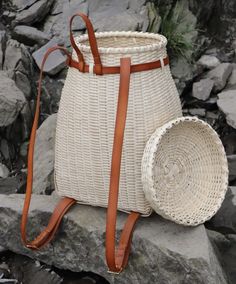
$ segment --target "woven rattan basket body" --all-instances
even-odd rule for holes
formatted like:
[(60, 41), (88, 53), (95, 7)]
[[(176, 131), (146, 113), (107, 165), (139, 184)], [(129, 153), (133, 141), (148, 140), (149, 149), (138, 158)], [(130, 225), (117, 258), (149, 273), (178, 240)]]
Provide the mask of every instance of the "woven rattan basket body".
[[(110, 176), (110, 171), (118, 92), (119, 88), (119, 74), (112, 74), (100, 76), (91, 73), (82, 73), (74, 68), (69, 68), (62, 95), (57, 119), (55, 165), (55, 183), (59, 195), (71, 197), (82, 203), (97, 206), (107, 207)], [(141, 180), (141, 162), (145, 144), (154, 130), (172, 119), (181, 116), (181, 107), (179, 97), (174, 83), (170, 73), (169, 64), (161, 68), (131, 74), (129, 101), (122, 156), (119, 199), (118, 209), (124, 211), (136, 211), (146, 215), (150, 214), (151, 208), (145, 198)], [(109, 66), (116, 66), (120, 64), (120, 58), (131, 57), (132, 64), (138, 64), (166, 58), (166, 40), (163, 36), (155, 34), (132, 32), (105, 32), (96, 34), (102, 64)], [(77, 39), (78, 46), (84, 56), (86, 62), (92, 66), (93, 60), (87, 35), (83, 35)]]
[(145, 195), (155, 211), (162, 216), (177, 223), (185, 225), (197, 225), (204, 222), (212, 217), (220, 207), (224, 199), (228, 184), (228, 169), (225, 151), (220, 139), (215, 131), (206, 123), (194, 117), (182, 117), (169, 122), (156, 130), (150, 138), (146, 145), (142, 161), (142, 178)]

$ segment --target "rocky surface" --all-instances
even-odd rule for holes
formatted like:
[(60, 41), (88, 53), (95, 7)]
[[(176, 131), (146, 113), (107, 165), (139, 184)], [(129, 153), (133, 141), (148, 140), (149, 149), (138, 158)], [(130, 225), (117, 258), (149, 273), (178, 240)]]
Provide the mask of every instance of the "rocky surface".
[[(220, 284), (227, 283), (225, 279), (221, 268), (214, 254), (203, 225), (193, 228), (184, 227), (162, 219), (156, 215), (139, 221), (134, 233), (132, 253), (130, 259), (128, 268), (118, 277), (108, 273), (104, 257), (105, 215), (105, 210), (101, 208), (96, 208), (80, 205), (75, 206), (66, 216), (54, 241), (45, 250), (33, 252), (23, 247), (20, 240), (19, 227), (19, 222), (21, 214), (24, 196), (20, 195), (12, 195), (6, 196), (2, 195), (0, 201), (0, 239), (1, 243), (4, 247), (9, 248), (15, 252), (33, 257), (48, 264), (52, 264), (60, 268), (65, 268), (74, 271), (89, 270), (105, 277), (111, 283), (177, 283), (195, 283)], [(32, 201), (30, 219), (28, 227), (29, 238), (36, 234), (42, 227), (46, 225), (47, 220), (56, 202), (56, 198), (48, 196), (34, 195)], [(117, 225), (119, 232), (126, 215), (120, 212)]]
[(9, 125), (14, 122), (25, 103), (25, 98), (22, 92), (17, 88), (15, 83), (12, 79), (8, 78), (4, 72), (0, 70), (0, 80), (1, 84), (0, 93), (0, 127), (8, 126)]
[(33, 192), (39, 194), (45, 194), (45, 193), (49, 194), (55, 189), (54, 182), (54, 151), (55, 139), (56, 121), (57, 115), (53, 114), (44, 121), (37, 131), (36, 142), (34, 156), (34, 177)]

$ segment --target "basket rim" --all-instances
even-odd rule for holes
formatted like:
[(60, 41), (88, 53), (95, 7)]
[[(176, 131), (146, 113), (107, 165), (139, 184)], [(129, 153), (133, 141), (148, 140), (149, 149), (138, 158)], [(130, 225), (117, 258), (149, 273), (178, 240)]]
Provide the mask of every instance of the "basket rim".
[[(153, 44), (148, 44), (143, 46), (133, 47), (98, 47), (98, 49), (99, 53), (104, 54), (114, 54), (119, 53), (123, 54), (132, 53), (146, 52), (150, 51), (159, 50), (166, 47), (167, 43), (167, 38), (161, 34), (157, 34), (145, 32), (129, 31), (110, 31), (106, 32), (96, 32), (95, 34), (96, 38), (112, 37), (113, 36), (119, 37), (148, 38), (157, 40), (157, 42)], [(82, 34), (84, 35), (77, 36), (75, 39), (79, 49), (83, 52), (87, 52), (91, 53), (91, 49), (89, 45), (86, 45), (82, 43), (87, 40), (88, 40), (88, 34)]]
[[(146, 170), (142, 165), (142, 180), (144, 183), (144, 175), (147, 182), (148, 181), (148, 185), (142, 187), (144, 188), (145, 196), (151, 198), (149, 201), (155, 211), (160, 214), (166, 218), (176, 222), (183, 225), (192, 226), (198, 225), (208, 220), (217, 212), (221, 205), (224, 199), (226, 192), (228, 188), (228, 165), (225, 151), (222, 143), (218, 135), (214, 129), (210, 125), (204, 121), (199, 119), (196, 117), (187, 116), (185, 117), (180, 117), (171, 121), (156, 129), (148, 141), (147, 144), (151, 143), (152, 147), (151, 151), (144, 152), (149, 155), (148, 160), (149, 165), (151, 165), (154, 158), (158, 150), (158, 148), (162, 139), (170, 129), (182, 122), (193, 123), (191, 122), (198, 123), (202, 126), (208, 128), (211, 132), (207, 132), (212, 136), (215, 141), (215, 146), (219, 152), (220, 158), (222, 165), (223, 170), (222, 179), (221, 197), (212, 209), (212, 213), (211, 216), (206, 216), (204, 220), (198, 220), (198, 222), (193, 223), (189, 223), (181, 221), (177, 218), (173, 219), (172, 215), (166, 212), (163, 206), (158, 206), (153, 194), (155, 191), (154, 179), (150, 177), (155, 176), (155, 172), (154, 167), (150, 166)], [(145, 153), (142, 158), (144, 159)], [(146, 179), (147, 175), (148, 179)], [(142, 163), (143, 166), (143, 160)]]

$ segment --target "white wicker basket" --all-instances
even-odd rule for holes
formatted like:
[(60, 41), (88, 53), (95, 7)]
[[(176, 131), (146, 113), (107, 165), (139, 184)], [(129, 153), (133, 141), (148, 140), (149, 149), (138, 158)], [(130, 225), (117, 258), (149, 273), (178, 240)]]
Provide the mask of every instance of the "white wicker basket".
[(212, 217), (218, 210), (224, 198), (228, 184), (228, 171), (226, 155), (222, 144), (216, 132), (206, 123), (194, 117), (183, 117), (171, 121), (156, 130), (151, 137), (146, 145), (142, 161), (142, 179), (145, 195), (154, 210), (160, 215), (177, 223), (185, 225), (197, 225), (204, 222)]
[[(55, 173), (55, 182), (58, 193), (62, 196), (72, 197), (82, 203), (98, 206), (107, 207), (110, 175), (110, 169), (119, 83), (119, 74), (112, 74), (100, 76), (88, 73), (82, 73), (74, 68), (69, 68), (68, 73), (62, 93), (58, 116), (56, 134)], [(148, 216), (152, 209), (144, 196), (141, 179), (141, 160), (146, 141), (156, 128), (171, 120), (182, 115), (179, 97), (173, 80), (170, 73), (169, 64), (161, 68), (143, 72), (131, 73), (131, 80), (128, 109), (123, 148), (118, 209), (125, 211), (136, 211)], [(158, 34), (131, 32), (102, 32), (96, 34), (100, 54), (102, 62), (105, 66), (119, 66), (121, 57), (131, 57), (132, 64), (137, 64), (155, 61), (166, 57), (166, 38)], [(77, 38), (78, 46), (82, 53), (87, 64), (94, 65), (87, 34)], [(74, 52), (73, 57), (77, 60)]]

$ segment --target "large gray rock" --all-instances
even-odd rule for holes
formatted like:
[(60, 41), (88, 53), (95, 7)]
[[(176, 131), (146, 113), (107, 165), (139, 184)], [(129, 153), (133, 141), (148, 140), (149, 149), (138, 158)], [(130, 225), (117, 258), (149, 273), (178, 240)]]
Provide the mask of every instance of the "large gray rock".
[(236, 128), (236, 89), (234, 90), (227, 90), (222, 92), (218, 94), (218, 97), (217, 104), (220, 110), (225, 114), (226, 118), (228, 124), (234, 128)]
[[(24, 195), (14, 195), (6, 196), (2, 195), (0, 199), (0, 239), (1, 245), (17, 253), (29, 256), (60, 268), (69, 269), (73, 271), (91, 271), (103, 276), (112, 284), (135, 284), (139, 283), (146, 284), (154, 283), (158, 284), (169, 283), (175, 284), (186, 283), (227, 284), (225, 278), (208, 239), (203, 225), (193, 228), (186, 227), (175, 224), (163, 219), (157, 215), (139, 220), (135, 230), (132, 245), (132, 251), (127, 269), (118, 276), (107, 273), (104, 244), (105, 240), (106, 210), (83, 205), (76, 205), (66, 216), (54, 241), (44, 249), (39, 251), (32, 251), (23, 247), (20, 238), (20, 224)], [(32, 239), (45, 225), (55, 205), (58, 201), (55, 197), (40, 195), (32, 197), (31, 211), (28, 226), (28, 236)], [(118, 213), (117, 228), (120, 233), (127, 215), (123, 213)]]
[(23, 94), (16, 86), (14, 81), (6, 76), (5, 72), (1, 71), (0, 72), (0, 87), (1, 85), (0, 92), (0, 127), (4, 127), (9, 125), (14, 122), (25, 103), (25, 98)]
[(43, 45), (47, 43), (50, 39), (50, 36), (43, 32), (33, 27), (26, 26), (22, 25), (18, 26), (16, 26), (13, 31), (13, 37), (20, 42), (27, 45), (31, 46), (35, 44)]
[(203, 55), (197, 62), (197, 64), (198, 66), (203, 68), (204, 69), (208, 69), (210, 70), (218, 66), (220, 63), (219, 59), (215, 56), (211, 55)]
[[(51, 53), (46, 62), (44, 66), (44, 72), (48, 73), (50, 75), (54, 75), (60, 71), (66, 66), (65, 62), (66, 60), (66, 56), (59, 50), (57, 50), (52, 53)], [(32, 54), (34, 55), (32, 55), (35, 61), (39, 68), (41, 68), (41, 64), (43, 60), (45, 54), (48, 49), (57, 45), (58, 45), (58, 40), (54, 38), (47, 43), (47, 44), (43, 46), (39, 49)]]
[(40, 22), (48, 13), (51, 6), (54, 0), (39, 0), (27, 9), (22, 11), (18, 13), (14, 21), (14, 24), (23, 24), (30, 25), (36, 22)]
[(215, 92), (220, 91), (224, 88), (228, 79), (231, 74), (233, 67), (233, 65), (229, 63), (222, 63), (207, 73), (206, 77), (213, 80), (214, 82), (214, 87), (213, 89)]
[(230, 234), (236, 234), (236, 187), (232, 186), (230, 186), (226, 194), (225, 200), (223, 202), (221, 207), (214, 217), (210, 220), (208, 226), (209, 224), (210, 229), (212, 229), (223, 233)]
[(210, 96), (214, 83), (213, 80), (206, 78), (208, 79), (203, 79), (198, 82), (193, 83), (192, 96), (200, 100), (206, 101)]
[(54, 153), (55, 137), (56, 123), (57, 115), (53, 114), (46, 119), (42, 124), (37, 131), (36, 143), (35, 147), (34, 158), (34, 177), (33, 192), (38, 194), (47, 193), (47, 194), (51, 193), (54, 189), (53, 175), (54, 171)]

